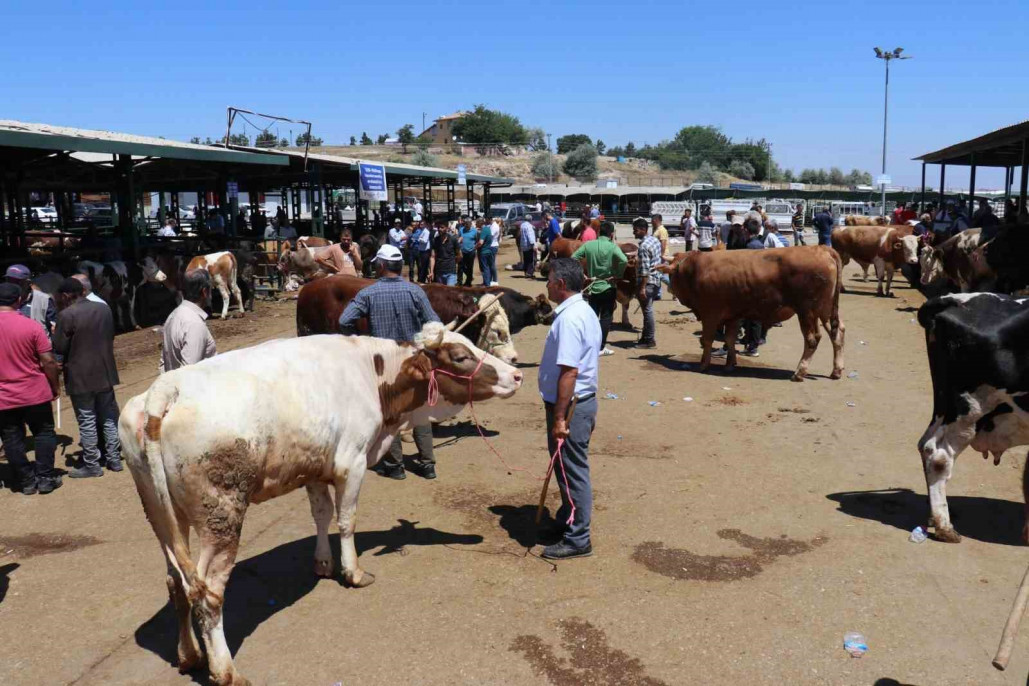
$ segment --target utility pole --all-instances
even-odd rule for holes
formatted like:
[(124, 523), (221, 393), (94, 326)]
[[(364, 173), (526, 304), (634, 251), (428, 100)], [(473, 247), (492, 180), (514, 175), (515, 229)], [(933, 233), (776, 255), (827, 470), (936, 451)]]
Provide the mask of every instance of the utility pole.
[(427, 113), (423, 111), (422, 116), (422, 130), (424, 133), (425, 129), (425, 121), (426, 115)]
[(549, 174), (549, 182), (553, 184), (553, 156), (551, 146), (551, 133), (547, 133), (548, 154), (549, 162), (548, 168)]
[[(890, 61), (894, 59), (910, 59), (911, 56), (901, 56), (903, 48), (895, 48), (892, 52), (888, 51), (884, 51), (875, 46), (874, 50), (876, 58), (884, 60), (885, 64), (884, 112), (883, 131), (882, 160), (882, 169), (881, 176), (886, 177), (887, 122), (888, 120), (888, 101), (889, 67)], [(886, 210), (886, 184), (884, 181), (881, 185), (881, 216), (885, 216)], [(880, 180), (885, 181), (882, 177)]]

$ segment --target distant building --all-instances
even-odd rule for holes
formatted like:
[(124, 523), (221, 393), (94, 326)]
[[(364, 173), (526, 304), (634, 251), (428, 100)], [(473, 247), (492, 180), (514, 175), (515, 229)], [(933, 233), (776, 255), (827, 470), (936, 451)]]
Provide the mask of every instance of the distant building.
[(433, 145), (441, 145), (453, 143), (453, 128), (456, 121), (470, 113), (463, 111), (459, 111), (452, 114), (440, 117), (435, 120), (435, 122), (419, 135), (428, 137)]

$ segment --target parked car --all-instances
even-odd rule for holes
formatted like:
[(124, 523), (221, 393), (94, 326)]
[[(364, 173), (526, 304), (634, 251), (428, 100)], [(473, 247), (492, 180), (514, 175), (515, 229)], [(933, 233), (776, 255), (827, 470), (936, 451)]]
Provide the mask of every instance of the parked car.
[(489, 215), (489, 219), (499, 218), (508, 226), (514, 223), (520, 224), (525, 214), (531, 212), (530, 208), (526, 205), (521, 203), (498, 203), (490, 206)]
[(58, 219), (58, 214), (55, 208), (51, 206), (33, 206), (24, 212), (31, 222), (48, 224), (57, 223)]
[(519, 217), (516, 221), (510, 222), (505, 221), (504, 225), (505, 229), (505, 234), (517, 239), (520, 233), (520, 228), (523, 221), (527, 218), (533, 226), (538, 240), (545, 225), (545, 221), (543, 217), (543, 212), (530, 211)]
[(73, 203), (72, 209), (73, 221), (80, 222), (87, 220), (93, 208), (89, 203)]

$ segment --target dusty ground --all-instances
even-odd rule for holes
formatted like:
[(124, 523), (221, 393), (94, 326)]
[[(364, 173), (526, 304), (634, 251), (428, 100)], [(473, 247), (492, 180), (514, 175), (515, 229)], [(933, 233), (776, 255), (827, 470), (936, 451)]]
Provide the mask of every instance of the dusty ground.
[[(698, 358), (697, 329), (676, 302), (658, 303), (658, 349), (644, 354), (626, 349), (601, 361), (601, 388), (621, 397), (603, 401), (591, 451), (596, 498), (593, 557), (554, 566), (524, 552), (540, 484), (521, 472), (510, 472), (489, 453), (464, 415), (437, 434), (440, 479), (397, 482), (371, 475), (362, 494), (357, 540), (363, 566), (378, 576), (373, 587), (355, 591), (312, 575), (313, 525), (303, 491), (251, 508), (227, 596), (226, 629), (239, 669), (257, 684), (711, 684), (756, 683), (852, 684), (1022, 684), (1029, 669), (1029, 636), (1020, 637), (1009, 672), (996, 672), (989, 663), (1027, 559), (1021, 546), (1020, 456), (1007, 455), (998, 468), (968, 452), (957, 465), (949, 500), (962, 544), (908, 543), (908, 531), (926, 520), (925, 486), (914, 445), (929, 419), (931, 397), (921, 329), (911, 321), (921, 296), (902, 286), (894, 299), (879, 299), (849, 271), (841, 308), (847, 331), (847, 371), (859, 376), (830, 382), (830, 347), (824, 338), (807, 383), (790, 383), (802, 341), (795, 321), (771, 331), (768, 346), (731, 376), (681, 369)], [(28, 497), (0, 492), (0, 684), (189, 684), (174, 668), (175, 633), (164, 581), (164, 564), (127, 472), (81, 483), (69, 482), (53, 495)], [(542, 471), (545, 459), (542, 411), (531, 368), (526, 386), (514, 399), (476, 407), (493, 443), (509, 463)], [(258, 303), (257, 314), (212, 326), (222, 350), (293, 333), (293, 304)], [(145, 389), (156, 368), (156, 335), (142, 331), (117, 340), (124, 373), (121, 401)], [(865, 633), (871, 651), (862, 659), (851, 659), (842, 649), (842, 635), (851, 629)], [(536, 327), (517, 337), (523, 360), (538, 360), (545, 331)], [(503, 273), (504, 282), (531, 294), (542, 287)], [(63, 433), (75, 438), (72, 417), (66, 408)], [(616, 331), (614, 345), (626, 345), (634, 335)]]

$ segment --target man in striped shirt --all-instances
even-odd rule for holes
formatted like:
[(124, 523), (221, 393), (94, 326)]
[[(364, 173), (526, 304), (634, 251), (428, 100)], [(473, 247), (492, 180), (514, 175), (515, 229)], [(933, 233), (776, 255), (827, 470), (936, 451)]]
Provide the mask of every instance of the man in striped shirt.
[(641, 337), (635, 347), (645, 349), (652, 349), (656, 347), (655, 333), (656, 329), (653, 308), (653, 303), (660, 291), (660, 274), (655, 268), (662, 263), (662, 246), (656, 237), (648, 234), (647, 219), (640, 217), (633, 222), (634, 235), (639, 242), (637, 257), (637, 275), (638, 297), (643, 313), (644, 320)]

